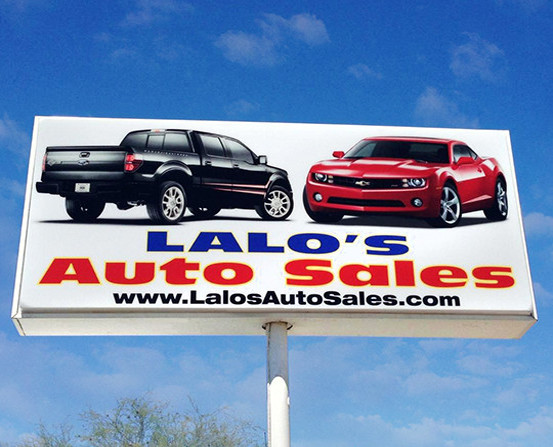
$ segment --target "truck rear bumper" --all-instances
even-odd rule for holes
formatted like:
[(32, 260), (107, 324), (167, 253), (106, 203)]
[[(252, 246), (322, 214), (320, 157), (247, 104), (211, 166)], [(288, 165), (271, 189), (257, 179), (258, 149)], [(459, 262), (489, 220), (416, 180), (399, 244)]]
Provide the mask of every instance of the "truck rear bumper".
[[(114, 203), (149, 199), (152, 193), (152, 185), (132, 182), (127, 183), (113, 182), (85, 182), (63, 181), (55, 181), (51, 182), (36, 182), (36, 192), (56, 195), (73, 198), (75, 197), (95, 199)], [(88, 185), (84, 192), (78, 192), (84, 190), (76, 187), (77, 184), (84, 185)]]

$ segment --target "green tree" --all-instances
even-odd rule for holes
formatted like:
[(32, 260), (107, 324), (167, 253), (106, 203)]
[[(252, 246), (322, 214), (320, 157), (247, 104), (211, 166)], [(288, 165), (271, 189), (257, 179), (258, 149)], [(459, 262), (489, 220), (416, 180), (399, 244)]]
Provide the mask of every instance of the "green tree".
[(105, 413), (89, 410), (82, 414), (83, 430), (75, 436), (71, 427), (67, 425), (59, 425), (50, 430), (41, 424), (37, 434), (29, 437), (14, 447), (257, 447), (261, 446), (262, 431), (250, 422), (235, 418), (229, 413), (221, 409), (210, 413), (204, 413), (191, 401), (192, 411), (183, 414), (170, 410), (167, 404), (156, 402), (144, 397), (120, 399), (112, 410)]

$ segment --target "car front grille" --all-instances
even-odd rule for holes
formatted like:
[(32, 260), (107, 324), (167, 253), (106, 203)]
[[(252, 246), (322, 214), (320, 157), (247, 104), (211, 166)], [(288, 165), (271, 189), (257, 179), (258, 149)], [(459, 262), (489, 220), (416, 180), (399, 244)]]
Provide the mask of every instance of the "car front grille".
[(387, 200), (361, 199), (357, 199), (338, 197), (331, 197), (328, 199), (328, 203), (343, 205), (357, 206), (366, 207), (380, 207), (401, 208), (405, 207), (404, 203), (398, 200)]
[(392, 178), (393, 179), (377, 178), (355, 178), (338, 176), (334, 176), (333, 181), (334, 184), (339, 186), (356, 188), (369, 190), (376, 189), (399, 189), (404, 187), (403, 184), (402, 179)]

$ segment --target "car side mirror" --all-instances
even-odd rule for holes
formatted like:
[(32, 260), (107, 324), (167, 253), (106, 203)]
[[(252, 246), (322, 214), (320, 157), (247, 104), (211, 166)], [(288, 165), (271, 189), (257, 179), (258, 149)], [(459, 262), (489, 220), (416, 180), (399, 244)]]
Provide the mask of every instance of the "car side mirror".
[(462, 165), (473, 164), (474, 162), (473, 158), (468, 156), (463, 156), (458, 159), (456, 163), (458, 165)]
[(333, 157), (338, 158), (342, 158), (345, 154), (345, 152), (343, 151), (335, 151), (332, 153)]
[(266, 155), (261, 155), (259, 156), (258, 157), (258, 164), (265, 165), (267, 165), (268, 160)]

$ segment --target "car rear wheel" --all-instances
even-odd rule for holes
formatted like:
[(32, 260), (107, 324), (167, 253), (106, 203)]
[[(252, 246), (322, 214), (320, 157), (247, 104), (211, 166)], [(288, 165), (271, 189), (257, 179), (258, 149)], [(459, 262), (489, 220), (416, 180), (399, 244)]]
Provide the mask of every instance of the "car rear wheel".
[(292, 193), (283, 187), (277, 186), (273, 186), (263, 198), (263, 203), (255, 208), (256, 211), (261, 218), (267, 220), (283, 220), (289, 217), (293, 210), (293, 200)]
[(195, 216), (202, 219), (207, 219), (212, 217), (219, 213), (220, 209), (222, 208), (210, 207), (188, 207), (189, 211)]
[(177, 224), (182, 218), (185, 212), (187, 200), (185, 191), (181, 185), (173, 180), (161, 183), (155, 196), (147, 204), (148, 215), (154, 222), (164, 224)]
[(306, 189), (304, 187), (303, 196), (303, 200), (304, 208), (309, 217), (316, 222), (321, 223), (336, 223), (340, 221), (343, 217), (343, 213), (327, 212), (316, 212), (311, 209), (308, 201)]
[(493, 206), (485, 210), (484, 211), (486, 217), (490, 220), (494, 221), (498, 221), (505, 220), (508, 214), (508, 210), (507, 191), (505, 181), (502, 179), (497, 179), (495, 189), (495, 193), (494, 202)]
[(453, 227), (458, 224), (462, 216), (461, 201), (456, 188), (451, 184), (446, 184), (442, 190), (440, 205), (439, 216), (429, 221), (433, 226), (440, 227)]
[(66, 210), (69, 216), (74, 220), (78, 222), (91, 222), (97, 219), (103, 211), (105, 207), (105, 202), (92, 199), (78, 199), (66, 198)]

